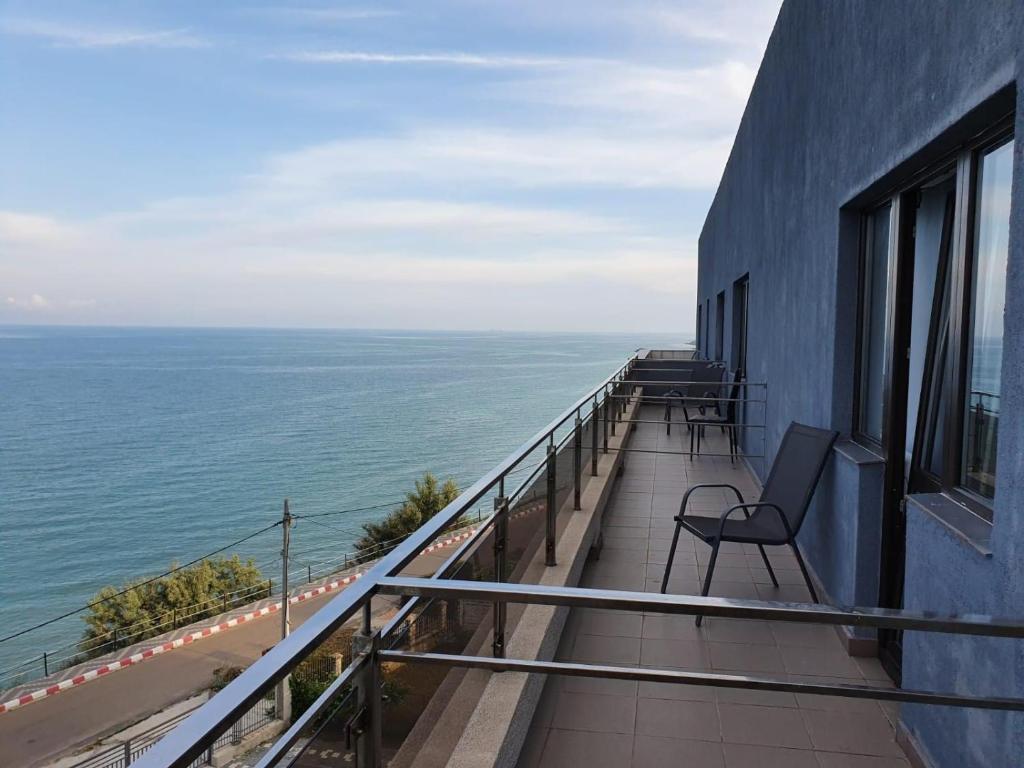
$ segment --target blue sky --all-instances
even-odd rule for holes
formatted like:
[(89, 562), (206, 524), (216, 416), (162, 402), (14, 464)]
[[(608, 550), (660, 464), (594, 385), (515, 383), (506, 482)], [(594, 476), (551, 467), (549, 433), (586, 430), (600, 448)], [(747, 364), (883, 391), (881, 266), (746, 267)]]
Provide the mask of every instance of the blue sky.
[(778, 0), (644, 2), (439, 0), (435, 2), (45, 2), (0, 2), (0, 137), (5, 167), (0, 179), (0, 323), (690, 331), (693, 327), (696, 241), (778, 9)]

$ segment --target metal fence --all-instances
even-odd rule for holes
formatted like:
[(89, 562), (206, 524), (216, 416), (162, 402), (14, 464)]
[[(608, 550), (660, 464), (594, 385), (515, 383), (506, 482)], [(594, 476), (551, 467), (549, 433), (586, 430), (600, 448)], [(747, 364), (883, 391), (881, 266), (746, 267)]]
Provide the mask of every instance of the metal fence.
[[(74, 764), (71, 768), (126, 768), (133, 764), (167, 734), (200, 707), (195, 707), (131, 738), (125, 739), (123, 743), (98, 751), (82, 761)], [(212, 765), (214, 753), (222, 747), (234, 743), (238, 743), (246, 736), (273, 722), (275, 718), (275, 703), (272, 695), (260, 701), (248, 710), (233, 724), (232, 728), (215, 740), (200, 756), (190, 763), (190, 766)]]

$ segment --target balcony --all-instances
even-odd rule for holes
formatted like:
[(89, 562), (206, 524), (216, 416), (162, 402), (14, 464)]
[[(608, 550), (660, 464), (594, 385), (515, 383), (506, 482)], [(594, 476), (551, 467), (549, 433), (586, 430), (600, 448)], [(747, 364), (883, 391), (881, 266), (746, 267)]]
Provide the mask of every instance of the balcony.
[[(748, 381), (739, 398), (742, 456), (733, 458), (722, 430), (708, 429), (696, 454), (678, 408), (666, 424), (666, 395), (687, 386), (687, 396), (710, 403), (721, 395), (700, 385), (708, 366), (678, 353), (644, 353), (630, 360), (473, 486), (133, 764), (145, 767), (203, 765), (208, 747), (286, 676), (328, 643), (352, 642), (351, 661), (272, 746), (251, 757), (257, 766), (512, 766), (615, 765), (891, 767), (909, 765), (896, 738), (899, 702), (1022, 711), (1024, 700), (968, 697), (954, 693), (894, 689), (877, 662), (847, 656), (834, 627), (855, 625), (1024, 638), (1024, 624), (979, 617), (940, 617), (867, 608), (842, 609), (811, 604), (795, 557), (778, 547), (767, 552), (780, 584), (776, 588), (753, 545), (723, 545), (709, 598), (699, 597), (710, 549), (683, 535), (665, 596), (659, 593), (675, 516), (684, 491), (697, 484), (727, 482), (756, 499), (760, 487), (742, 457), (761, 458), (766, 385)], [(496, 511), (426, 579), (414, 564), (426, 546), (483, 501)], [(696, 499), (696, 511), (715, 517), (731, 501), (715, 488)], [(693, 615), (705, 615), (703, 627), (695, 627)]]

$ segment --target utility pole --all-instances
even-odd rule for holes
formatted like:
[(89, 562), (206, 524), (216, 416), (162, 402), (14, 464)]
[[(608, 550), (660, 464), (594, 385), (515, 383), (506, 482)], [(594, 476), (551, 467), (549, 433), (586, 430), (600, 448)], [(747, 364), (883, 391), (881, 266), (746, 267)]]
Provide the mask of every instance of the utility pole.
[[(284, 503), (282, 522), (282, 607), (281, 612), (282, 616), (281, 639), (287, 638), (290, 632), (290, 613), (288, 572), (289, 568), (289, 558), (290, 530), (292, 519), (289, 509), (289, 502), (285, 498)], [(276, 699), (276, 707), (279, 719), (288, 724), (291, 720), (291, 700), (289, 682), (289, 676), (285, 676), (278, 684)]]

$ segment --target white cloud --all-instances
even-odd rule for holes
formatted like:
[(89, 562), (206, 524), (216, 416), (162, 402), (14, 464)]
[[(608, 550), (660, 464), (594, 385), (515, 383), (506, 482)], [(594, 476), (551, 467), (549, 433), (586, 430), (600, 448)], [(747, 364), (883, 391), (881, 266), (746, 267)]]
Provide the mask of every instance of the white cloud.
[(20, 299), (13, 296), (8, 296), (6, 300), (6, 304), (8, 308), (18, 310), (23, 310), (31, 312), (45, 311), (50, 309), (52, 305), (48, 299), (38, 293), (33, 293), (26, 299)]
[(160, 48), (164, 49), (205, 47), (209, 42), (191, 33), (187, 28), (156, 30), (108, 29), (35, 19), (2, 19), (0, 23), (0, 31), (7, 34), (45, 40), (58, 47), (90, 49), (117, 48)]
[(481, 54), (461, 52), (421, 53), (368, 52), (360, 51), (327, 51), (301, 51), (282, 54), (272, 54), (269, 58), (309, 63), (354, 64), (442, 65), (474, 68), (529, 69), (575, 66), (586, 60), (570, 58)]
[(51, 217), (20, 212), (0, 210), (0, 242), (17, 245), (61, 247), (73, 241), (75, 236), (72, 228)]

